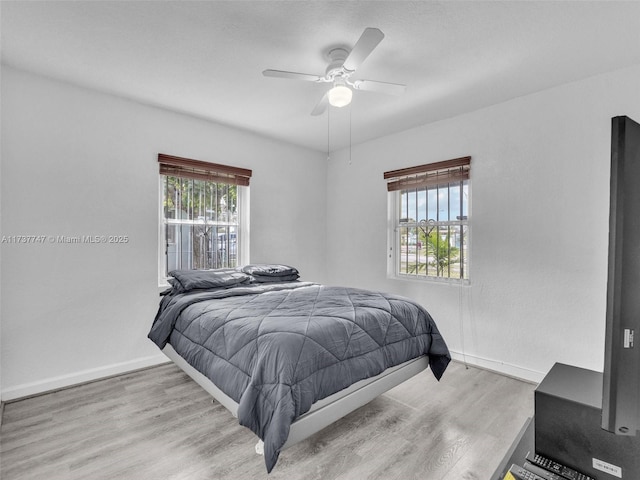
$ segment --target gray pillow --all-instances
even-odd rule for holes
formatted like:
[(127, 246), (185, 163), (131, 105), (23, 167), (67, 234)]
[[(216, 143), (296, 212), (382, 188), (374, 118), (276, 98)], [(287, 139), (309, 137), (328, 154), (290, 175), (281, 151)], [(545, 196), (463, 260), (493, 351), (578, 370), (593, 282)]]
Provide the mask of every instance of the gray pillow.
[(196, 289), (226, 288), (251, 282), (251, 276), (235, 269), (226, 268), (224, 269), (202, 270), (175, 270), (168, 273), (174, 279), (169, 279), (169, 283), (179, 292), (184, 292)]
[(241, 268), (242, 272), (255, 276), (282, 277), (288, 277), (294, 275), (300, 275), (297, 269), (290, 266), (279, 264), (250, 264)]
[(294, 275), (273, 276), (263, 275), (252, 275), (252, 283), (265, 283), (286, 282), (297, 281), (300, 276), (296, 274)]

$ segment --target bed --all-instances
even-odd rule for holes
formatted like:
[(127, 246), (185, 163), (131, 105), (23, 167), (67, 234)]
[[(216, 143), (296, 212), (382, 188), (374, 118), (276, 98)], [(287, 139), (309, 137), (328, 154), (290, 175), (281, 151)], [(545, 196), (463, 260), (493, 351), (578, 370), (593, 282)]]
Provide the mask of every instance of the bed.
[(426, 368), (439, 380), (450, 361), (449, 351), (432, 318), (424, 308), (409, 299), (380, 292), (302, 282), (296, 269), (285, 265), (261, 264), (229, 269), (170, 272), (172, 288), (164, 292), (149, 337), (164, 353), (260, 438), (268, 473), (274, 468), (281, 450), (302, 440)]

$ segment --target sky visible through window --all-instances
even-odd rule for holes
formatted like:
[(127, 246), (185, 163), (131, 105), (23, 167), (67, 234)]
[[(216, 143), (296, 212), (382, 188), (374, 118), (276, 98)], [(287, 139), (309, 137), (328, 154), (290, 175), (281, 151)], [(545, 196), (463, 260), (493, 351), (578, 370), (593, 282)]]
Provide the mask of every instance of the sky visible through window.
[(468, 196), (468, 184), (465, 180), (460, 187), (460, 183), (453, 183), (443, 187), (437, 188), (437, 187), (406, 190), (402, 192), (401, 199), (401, 217), (409, 221), (419, 222), (423, 220), (448, 221), (455, 221), (468, 214), (467, 200)]

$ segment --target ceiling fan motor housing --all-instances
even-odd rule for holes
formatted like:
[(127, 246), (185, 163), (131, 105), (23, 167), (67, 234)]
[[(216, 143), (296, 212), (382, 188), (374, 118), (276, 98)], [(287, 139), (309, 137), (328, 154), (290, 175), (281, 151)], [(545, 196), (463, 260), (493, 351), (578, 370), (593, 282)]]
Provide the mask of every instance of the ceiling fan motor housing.
[(342, 47), (332, 48), (328, 53), (327, 56), (329, 58), (330, 62), (326, 70), (326, 78), (331, 79), (338, 77), (348, 77), (352, 72), (345, 70), (343, 66), (350, 52), (346, 49)]

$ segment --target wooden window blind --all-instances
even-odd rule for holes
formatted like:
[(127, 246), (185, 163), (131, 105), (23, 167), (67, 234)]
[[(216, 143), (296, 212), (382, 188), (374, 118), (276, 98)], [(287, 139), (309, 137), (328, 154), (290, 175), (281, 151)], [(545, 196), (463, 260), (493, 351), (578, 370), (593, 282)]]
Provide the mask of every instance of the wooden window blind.
[(433, 186), (447, 184), (469, 179), (471, 157), (468, 156), (439, 162), (417, 166), (384, 172), (384, 179), (387, 180), (387, 190), (392, 191)]
[(158, 159), (160, 170), (160, 174), (170, 176), (210, 181), (218, 183), (224, 183), (242, 186), (249, 186), (252, 170), (196, 160), (159, 153)]

